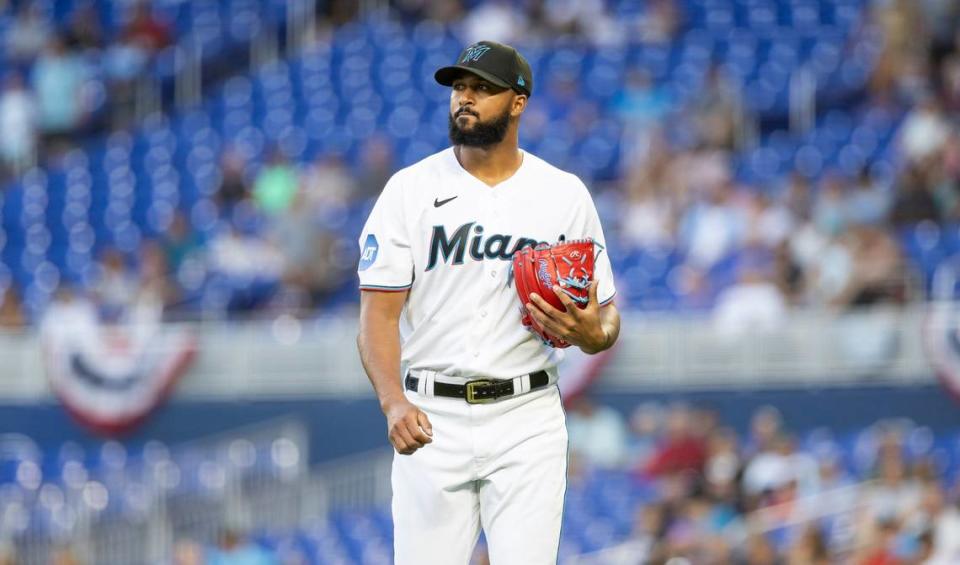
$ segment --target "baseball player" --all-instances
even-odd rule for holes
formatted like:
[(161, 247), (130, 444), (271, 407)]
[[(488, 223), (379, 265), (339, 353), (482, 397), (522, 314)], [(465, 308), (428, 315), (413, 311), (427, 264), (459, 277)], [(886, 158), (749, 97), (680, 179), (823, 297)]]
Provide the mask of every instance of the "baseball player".
[[(511, 256), (517, 249), (539, 242), (591, 238), (603, 246), (604, 238), (595, 207), (583, 181), (518, 148), (518, 126), (534, 87), (529, 64), (513, 47), (485, 40), (465, 48), (454, 65), (436, 70), (436, 82), (451, 87), (449, 133), (453, 146), (397, 172), (386, 184), (360, 236), (361, 315), (358, 342), (361, 359), (385, 414), (390, 442), (396, 450), (392, 471), (395, 562), (399, 565), (467, 565), (483, 527), (492, 565), (556, 563), (566, 482), (567, 434), (556, 380), (563, 351), (549, 347), (522, 327), (519, 301), (511, 283)], [(602, 251), (597, 257), (588, 303), (582, 310), (554, 286), (567, 311), (558, 310), (535, 294), (526, 307), (546, 330), (591, 354), (612, 347), (619, 334), (619, 314), (612, 302), (615, 292), (610, 261)]]

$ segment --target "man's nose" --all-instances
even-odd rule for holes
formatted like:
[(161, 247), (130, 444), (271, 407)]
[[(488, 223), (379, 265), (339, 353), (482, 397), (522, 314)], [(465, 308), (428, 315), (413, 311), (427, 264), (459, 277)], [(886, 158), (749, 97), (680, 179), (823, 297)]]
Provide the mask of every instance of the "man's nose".
[(466, 87), (460, 91), (459, 100), (461, 107), (468, 104), (472, 105), (475, 101), (475, 92), (472, 88)]

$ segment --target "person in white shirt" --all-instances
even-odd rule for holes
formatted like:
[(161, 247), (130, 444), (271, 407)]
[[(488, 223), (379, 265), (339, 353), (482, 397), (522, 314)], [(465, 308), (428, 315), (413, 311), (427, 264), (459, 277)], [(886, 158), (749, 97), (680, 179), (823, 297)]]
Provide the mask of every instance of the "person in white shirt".
[[(440, 84), (451, 87), (449, 130), (453, 146), (396, 173), (387, 183), (361, 233), (358, 271), (362, 293), (358, 343), (361, 359), (385, 414), (390, 442), (396, 450), (392, 473), (395, 564), (467, 565), (482, 528), (486, 534), (491, 563), (534, 565), (556, 563), (566, 481), (567, 433), (556, 380), (562, 351), (548, 347), (521, 326), (519, 303), (510, 271), (512, 253), (532, 243), (591, 238), (603, 249), (605, 240), (594, 204), (583, 181), (518, 148), (518, 127), (532, 91), (533, 78), (526, 60), (512, 47), (485, 40), (465, 48), (455, 65), (439, 69), (434, 76)], [(599, 252), (587, 307), (560, 312), (536, 295), (527, 307), (549, 332), (591, 354), (610, 348), (618, 337), (620, 326), (611, 266), (606, 251)]]

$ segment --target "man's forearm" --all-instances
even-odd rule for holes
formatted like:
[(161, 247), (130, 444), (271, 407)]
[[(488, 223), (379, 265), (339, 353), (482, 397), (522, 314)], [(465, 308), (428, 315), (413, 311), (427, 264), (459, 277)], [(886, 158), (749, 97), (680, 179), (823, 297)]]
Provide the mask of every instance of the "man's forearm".
[(361, 321), (361, 326), (357, 341), (362, 364), (379, 400), (381, 407), (385, 407), (393, 401), (404, 397), (400, 373), (400, 345), (399, 330), (396, 323), (391, 324), (386, 320)]

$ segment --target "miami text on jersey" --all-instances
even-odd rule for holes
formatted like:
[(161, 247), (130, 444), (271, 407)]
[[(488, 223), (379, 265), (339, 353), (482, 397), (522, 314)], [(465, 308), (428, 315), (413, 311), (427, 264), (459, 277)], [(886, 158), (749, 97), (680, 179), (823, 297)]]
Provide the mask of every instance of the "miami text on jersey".
[[(452, 256), (452, 265), (463, 264), (468, 248), (470, 258), (479, 261), (486, 259), (510, 260), (516, 251), (528, 245), (536, 245), (543, 242), (534, 239), (520, 236), (511, 247), (514, 236), (502, 234), (494, 234), (486, 237), (483, 235), (484, 227), (474, 222), (469, 222), (456, 229), (451, 237), (448, 237), (444, 226), (440, 225), (434, 226), (431, 238), (428, 264), (425, 271), (433, 269), (442, 258), (443, 263), (447, 263)], [(474, 233), (470, 236), (471, 228)]]

